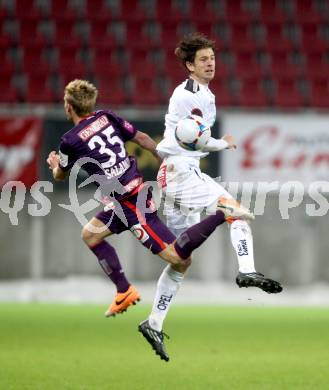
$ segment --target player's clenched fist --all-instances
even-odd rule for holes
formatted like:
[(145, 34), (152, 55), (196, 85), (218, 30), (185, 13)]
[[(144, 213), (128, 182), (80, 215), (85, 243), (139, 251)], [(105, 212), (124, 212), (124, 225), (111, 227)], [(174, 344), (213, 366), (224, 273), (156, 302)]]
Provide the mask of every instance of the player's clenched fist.
[(47, 160), (48, 166), (49, 164), (49, 169), (53, 170), (54, 168), (58, 167), (59, 163), (59, 156), (55, 151), (51, 151), (49, 155)]

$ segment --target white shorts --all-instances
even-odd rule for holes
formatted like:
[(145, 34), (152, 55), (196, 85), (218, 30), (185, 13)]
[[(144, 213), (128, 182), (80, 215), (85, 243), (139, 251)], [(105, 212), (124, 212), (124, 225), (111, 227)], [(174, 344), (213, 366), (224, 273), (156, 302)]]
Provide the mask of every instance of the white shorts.
[(180, 232), (200, 221), (200, 213), (204, 211), (209, 214), (214, 213), (217, 205), (217, 200), (221, 197), (232, 199), (232, 197), (222, 186), (209, 176), (201, 172), (199, 165), (199, 159), (191, 157), (171, 156), (164, 160), (159, 170), (157, 178), (158, 183), (163, 192), (164, 198), (164, 213), (167, 218), (167, 226), (176, 233)]

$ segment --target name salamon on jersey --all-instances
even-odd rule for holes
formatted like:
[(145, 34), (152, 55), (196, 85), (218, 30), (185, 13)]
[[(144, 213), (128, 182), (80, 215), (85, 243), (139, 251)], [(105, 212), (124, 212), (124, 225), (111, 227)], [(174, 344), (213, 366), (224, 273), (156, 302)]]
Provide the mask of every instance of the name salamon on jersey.
[(125, 159), (117, 164), (110, 168), (104, 168), (105, 173), (108, 178), (110, 178), (120, 176), (130, 168), (130, 161), (129, 157), (126, 157)]

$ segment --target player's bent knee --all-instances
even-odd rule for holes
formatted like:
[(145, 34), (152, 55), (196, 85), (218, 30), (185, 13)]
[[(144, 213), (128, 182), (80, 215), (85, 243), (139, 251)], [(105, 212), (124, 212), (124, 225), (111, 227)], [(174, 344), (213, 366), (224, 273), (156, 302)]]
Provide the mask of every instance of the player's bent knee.
[(85, 226), (84, 226), (81, 232), (81, 237), (83, 241), (87, 244), (91, 243), (95, 238), (95, 234), (88, 229), (87, 225)]
[(93, 236), (93, 233), (87, 229), (87, 226), (84, 226), (81, 231), (81, 238), (82, 238), (84, 242), (88, 243), (88, 241), (92, 240)]
[(81, 237), (84, 242), (89, 246), (93, 246), (97, 244), (102, 241), (103, 237), (99, 234), (92, 231), (87, 227), (89, 226), (88, 224), (84, 226), (81, 232)]
[(180, 267), (180, 272), (184, 272), (191, 264), (191, 257), (190, 257), (186, 259), (182, 259), (177, 253), (175, 249), (173, 244), (170, 244), (161, 252), (159, 254), (160, 257), (174, 266), (176, 267), (174, 268)]

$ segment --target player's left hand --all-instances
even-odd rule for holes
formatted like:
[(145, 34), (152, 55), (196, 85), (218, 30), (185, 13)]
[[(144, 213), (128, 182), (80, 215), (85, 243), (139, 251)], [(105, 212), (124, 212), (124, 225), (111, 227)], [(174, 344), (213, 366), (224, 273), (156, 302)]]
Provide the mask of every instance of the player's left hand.
[(52, 170), (58, 167), (59, 165), (59, 159), (60, 159), (58, 154), (54, 151), (53, 151), (51, 152), (50, 152), (48, 157), (47, 162), (49, 166), (49, 169)]
[(225, 135), (221, 138), (224, 140), (228, 143), (228, 145), (227, 149), (236, 149), (237, 147), (236, 143), (235, 145), (234, 137), (231, 135)]

